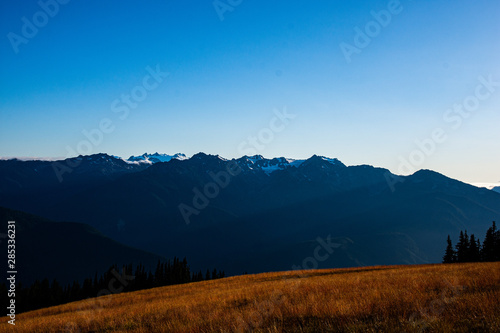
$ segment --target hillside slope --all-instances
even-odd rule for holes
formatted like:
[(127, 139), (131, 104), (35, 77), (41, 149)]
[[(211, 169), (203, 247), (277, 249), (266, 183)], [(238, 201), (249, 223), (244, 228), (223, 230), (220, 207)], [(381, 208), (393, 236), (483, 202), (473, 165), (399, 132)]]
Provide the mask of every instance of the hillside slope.
[(102, 274), (113, 264), (121, 265), (131, 263), (137, 264), (142, 263), (147, 267), (154, 267), (159, 259), (164, 260), (163, 257), (130, 247), (119, 243), (105, 236), (95, 229), (86, 224), (67, 222), (54, 222), (35, 215), (0, 207), (0, 218), (2, 225), (0, 232), (6, 233), (6, 221), (16, 221), (16, 260), (19, 272), (18, 280), (24, 284), (31, 284), (34, 280), (48, 278), (50, 281), (55, 278), (62, 284), (66, 284), (76, 280), (82, 280), (88, 277), (93, 278), (96, 273)]
[[(500, 263), (470, 263), (466, 264), (407, 266), (386, 266), (328, 270), (297, 271), (241, 276), (218, 280), (166, 287), (108, 296), (25, 313), (17, 317), (16, 332), (86, 332), (90, 331), (123, 332), (361, 332), (369, 331), (400, 332), (450, 332), (500, 332)], [(9, 332), (5, 316), (0, 325), (0, 332)]]

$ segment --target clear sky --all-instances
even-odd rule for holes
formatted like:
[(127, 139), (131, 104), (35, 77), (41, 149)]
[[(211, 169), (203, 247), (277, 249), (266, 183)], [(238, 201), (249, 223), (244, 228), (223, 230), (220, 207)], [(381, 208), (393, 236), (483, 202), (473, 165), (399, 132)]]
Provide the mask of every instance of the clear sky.
[(279, 156), (305, 158), (315, 154), (338, 158), (347, 165), (368, 164), (388, 168), (399, 175), (425, 167), (467, 182), (500, 182), (500, 4), (499, 0), (367, 1), (275, 1), (251, 0), (115, 1), (41, 0), (42, 6), (36, 1), (1, 0), (0, 8), (0, 157), (63, 157), (85, 153), (103, 152), (124, 157), (150, 152), (194, 154), (201, 151), (230, 158), (253, 152), (269, 157)]

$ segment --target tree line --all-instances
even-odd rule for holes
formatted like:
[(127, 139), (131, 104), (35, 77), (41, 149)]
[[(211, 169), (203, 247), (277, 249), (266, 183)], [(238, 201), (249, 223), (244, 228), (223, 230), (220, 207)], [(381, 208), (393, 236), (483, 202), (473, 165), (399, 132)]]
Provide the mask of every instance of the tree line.
[(443, 259), (443, 263), (480, 262), (500, 261), (500, 230), (498, 230), (494, 221), (493, 220), (492, 226), (487, 231), (482, 245), (480, 241), (473, 233), (468, 237), (467, 230), (463, 231), (460, 231), (459, 239), (454, 248), (449, 234), (447, 240), (447, 245)]
[[(113, 265), (104, 273), (98, 276), (97, 272), (93, 277), (84, 278), (83, 283), (76, 281), (67, 285), (62, 285), (55, 279), (51, 282), (47, 279), (37, 280), (29, 286), (25, 287), (21, 284), (17, 284), (15, 293), (16, 305), (16, 313), (24, 312), (90, 298), (106, 295), (152, 288), (157, 287), (216, 279), (225, 277), (224, 271), (208, 270), (203, 274), (201, 270), (197, 272), (191, 272), (186, 259), (175, 259), (164, 262), (159, 261), (154, 271), (146, 269), (144, 265), (140, 264), (133, 269), (133, 264), (126, 265), (120, 270), (117, 265)], [(7, 295), (9, 290), (3, 282), (0, 286), (0, 292), (4, 305), (9, 302)]]

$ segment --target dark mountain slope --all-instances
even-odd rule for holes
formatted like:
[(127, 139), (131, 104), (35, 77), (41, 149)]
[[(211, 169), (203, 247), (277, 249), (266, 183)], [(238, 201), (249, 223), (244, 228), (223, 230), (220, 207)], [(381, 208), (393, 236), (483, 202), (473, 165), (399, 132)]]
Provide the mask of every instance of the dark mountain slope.
[[(342, 164), (333, 164), (319, 157), (313, 157), (300, 165), (268, 173), (258, 168), (242, 170), (238, 175), (231, 177), (228, 186), (220, 187), (216, 196), (206, 199), (206, 207), (201, 209), (195, 207), (193, 200), (207, 185), (216, 183), (211, 175), (226, 172), (230, 161), (199, 153), (189, 160), (155, 164), (146, 170), (121, 177), (111, 182), (86, 190), (51, 207), (46, 215), (61, 220), (91, 221), (92, 225), (111, 237), (127, 244), (157, 253), (189, 257), (194, 266), (209, 262), (231, 273), (272, 269), (286, 269), (312, 255), (318, 237), (335, 237), (342, 245), (327, 260), (317, 263), (323, 266), (341, 266), (436, 262), (440, 261), (446, 236), (462, 229), (480, 235), (491, 222), (500, 218), (500, 197), (497, 193), (465, 184), (431, 171), (424, 170), (407, 177), (400, 177), (393, 191), (387, 182), (388, 170), (368, 166), (347, 167)], [(181, 203), (196, 209), (197, 213), (190, 216), (187, 225), (179, 209)]]
[(0, 205), (37, 214), (42, 212), (49, 206), (71, 195), (92, 187), (115, 179), (125, 174), (136, 172), (146, 169), (149, 165), (143, 164), (130, 164), (118, 158), (104, 154), (87, 155), (58, 161), (23, 161), (15, 159), (9, 160), (0, 160)]
[[(157, 163), (143, 170), (122, 173), (85, 187), (70, 187), (67, 192), (61, 191), (57, 200), (49, 198), (38, 208), (43, 216), (56, 220), (88, 223), (108, 236), (122, 243), (166, 256), (187, 256), (195, 269), (211, 266), (220, 267), (230, 274), (234, 273), (289, 269), (314, 255), (320, 239), (333, 238), (338, 246), (323, 260), (315, 262), (319, 267), (440, 262), (447, 235), (466, 229), (480, 237), (491, 221), (500, 219), (500, 194), (465, 184), (428, 170), (423, 170), (406, 177), (394, 176), (384, 169), (364, 165), (348, 167), (337, 160), (316, 156), (304, 161), (289, 161), (282, 158), (266, 160), (259, 156), (245, 157), (230, 162), (219, 157), (200, 153), (189, 159)], [(36, 207), (30, 198), (22, 205)], [(184, 217), (179, 206), (185, 207)], [(231, 176), (228, 170), (236, 170)]]
[[(89, 277), (93, 277), (96, 272), (100, 274), (107, 270), (113, 264), (121, 265), (141, 262), (149, 267), (154, 267), (159, 259), (163, 259), (163, 257), (129, 247), (119, 243), (103, 235), (95, 229), (85, 224), (65, 222), (55, 222), (33, 215), (0, 207), (0, 219), (2, 223), (2, 233), (6, 232), (7, 221), (15, 220), (16, 240), (16, 261), (19, 281), (25, 284), (31, 283), (36, 279), (55, 278), (62, 283), (67, 283)], [(2, 248), (6, 248), (7, 238), (2, 238)]]

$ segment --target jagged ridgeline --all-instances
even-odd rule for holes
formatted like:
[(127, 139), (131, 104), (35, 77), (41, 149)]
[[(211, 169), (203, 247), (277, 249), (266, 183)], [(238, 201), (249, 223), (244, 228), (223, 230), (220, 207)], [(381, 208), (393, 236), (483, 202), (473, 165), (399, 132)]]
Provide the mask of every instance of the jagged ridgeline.
[[(408, 176), (397, 176), (384, 169), (367, 165), (347, 166), (337, 159), (317, 156), (299, 160), (279, 157), (271, 160), (258, 155), (229, 159), (200, 153), (188, 158), (183, 155), (146, 154), (125, 159), (103, 154), (84, 156), (58, 161), (0, 161), (0, 205), (32, 213), (51, 220), (76, 222), (98, 231), (101, 237), (150, 254), (135, 263), (149, 261), (152, 270), (159, 258), (187, 257), (193, 269), (206, 269), (206, 264), (223, 269), (229, 275), (270, 271), (287, 270), (307, 264), (309, 268), (349, 267), (363, 265), (436, 263), (441, 262), (443, 253), (442, 243), (448, 234), (457, 234), (463, 229), (478, 236), (488, 228), (489, 221), (500, 220), (500, 193), (469, 185), (429, 170), (422, 170)], [(337, 245), (325, 260), (309, 264), (307, 258), (311, 257), (319, 243), (318, 239), (331, 241)], [(112, 263), (125, 264), (131, 261), (121, 257), (107, 262), (102, 272)], [(66, 236), (55, 239), (55, 246), (73, 246), (65, 243)]]

